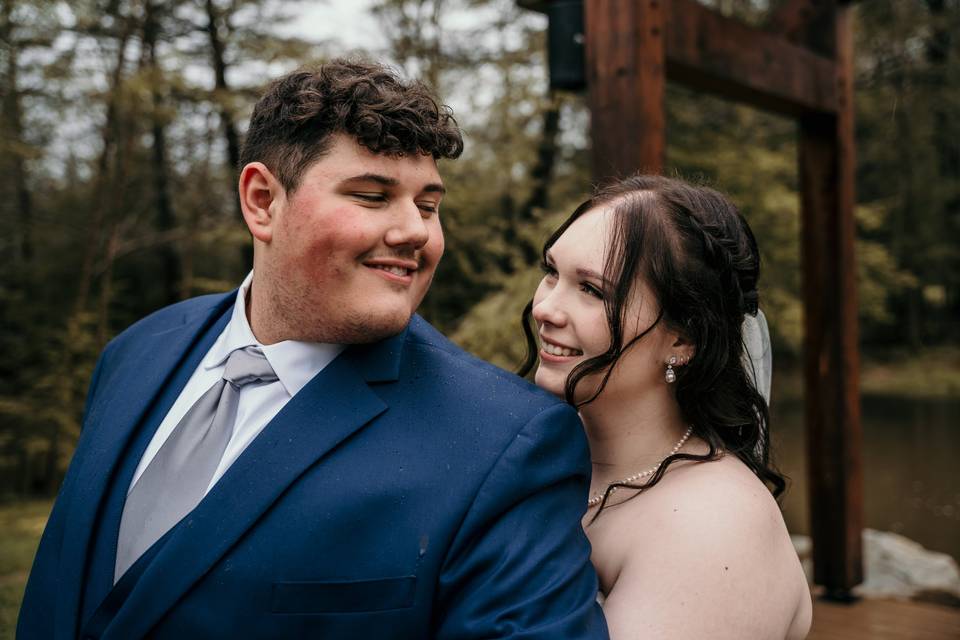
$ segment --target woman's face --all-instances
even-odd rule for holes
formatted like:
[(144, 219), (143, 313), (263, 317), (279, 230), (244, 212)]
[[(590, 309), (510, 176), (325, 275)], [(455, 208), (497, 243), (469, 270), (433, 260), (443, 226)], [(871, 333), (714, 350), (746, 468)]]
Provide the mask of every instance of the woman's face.
[[(599, 207), (584, 214), (572, 223), (546, 254), (545, 274), (535, 293), (532, 312), (538, 328), (540, 364), (535, 377), (536, 385), (562, 397), (568, 375), (580, 362), (605, 352), (610, 344), (610, 334), (603, 300), (612, 293), (612, 283), (606, 283), (603, 277), (603, 268), (608, 250), (614, 212), (613, 208)], [(625, 393), (636, 399), (638, 392), (653, 385), (664, 385), (664, 363), (669, 356), (675, 337), (659, 324), (622, 355), (603, 393), (604, 399)], [(646, 285), (639, 280), (627, 300), (623, 331), (625, 344), (656, 321), (658, 305)], [(578, 386), (575, 400), (580, 401), (590, 397), (596, 389), (602, 376), (587, 377)]]

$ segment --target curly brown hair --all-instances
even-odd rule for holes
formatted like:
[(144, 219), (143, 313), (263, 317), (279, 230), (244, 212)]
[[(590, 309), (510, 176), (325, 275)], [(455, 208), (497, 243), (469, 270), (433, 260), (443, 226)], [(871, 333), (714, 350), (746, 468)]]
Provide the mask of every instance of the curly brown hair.
[(240, 159), (240, 167), (252, 162), (261, 162), (273, 172), (288, 193), (295, 191), (305, 170), (329, 150), (333, 134), (346, 133), (374, 153), (395, 156), (418, 154), (431, 155), (434, 159), (459, 157), (463, 150), (462, 135), (449, 107), (437, 103), (429, 89), (418, 81), (405, 82), (394, 70), (381, 64), (364, 61), (335, 59), (317, 68), (306, 68), (295, 71), (273, 82), (254, 108)]

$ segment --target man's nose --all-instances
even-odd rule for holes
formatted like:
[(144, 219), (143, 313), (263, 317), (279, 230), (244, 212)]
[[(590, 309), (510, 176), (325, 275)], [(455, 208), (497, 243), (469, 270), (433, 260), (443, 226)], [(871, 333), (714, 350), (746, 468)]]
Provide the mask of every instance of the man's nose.
[(418, 249), (424, 246), (429, 239), (429, 230), (422, 212), (417, 204), (411, 201), (398, 206), (396, 211), (393, 224), (385, 236), (385, 243), (391, 246), (409, 246)]

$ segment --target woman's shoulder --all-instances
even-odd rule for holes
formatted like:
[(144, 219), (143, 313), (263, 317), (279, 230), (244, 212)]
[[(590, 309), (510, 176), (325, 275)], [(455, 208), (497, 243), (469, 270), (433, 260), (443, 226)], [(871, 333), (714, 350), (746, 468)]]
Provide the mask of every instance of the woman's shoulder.
[(724, 454), (720, 459), (709, 462), (683, 462), (675, 464), (659, 483), (636, 502), (643, 514), (637, 513), (637, 517), (670, 517), (679, 526), (685, 524), (699, 527), (713, 524), (735, 533), (746, 528), (756, 533), (758, 527), (785, 531), (779, 506), (764, 483), (741, 461), (732, 454)]
[(644, 537), (655, 548), (691, 554), (692, 544), (709, 548), (711, 554), (724, 554), (731, 558), (740, 558), (745, 563), (740, 569), (747, 571), (770, 566), (755, 561), (769, 561), (772, 554), (795, 560), (795, 554), (778, 504), (762, 481), (742, 462), (733, 455), (725, 455), (721, 459), (706, 463), (686, 463), (666, 474), (661, 482), (636, 500), (629, 516), (635, 526), (646, 523)]
[[(707, 462), (682, 461), (675, 463), (656, 485), (634, 497), (625, 492), (616, 494), (620, 500), (614, 499), (599, 520), (610, 533), (626, 528), (649, 541), (672, 544), (685, 533), (700, 538), (709, 532), (711, 538), (723, 537), (739, 546), (746, 531), (754, 541), (760, 533), (787, 534), (779, 506), (764, 484), (736, 456), (724, 455), (718, 460)], [(624, 547), (640, 552), (637, 545), (625, 540)]]
[[(615, 531), (630, 531), (630, 536), (611, 535), (608, 539), (618, 540), (620, 567), (607, 601), (608, 615), (634, 617), (638, 601), (652, 605), (642, 607), (651, 624), (664, 623), (664, 629), (696, 623), (676, 619), (696, 611), (698, 616), (729, 621), (730, 637), (774, 637), (779, 631), (781, 638), (793, 619), (802, 614), (807, 594), (803, 575), (778, 506), (763, 483), (735, 456), (726, 456), (714, 462), (677, 465), (655, 487), (615, 508), (618, 513), (606, 525)], [(679, 607), (663, 593), (683, 593), (685, 604)], [(691, 628), (692, 638), (699, 631)], [(629, 602), (627, 609), (618, 609)]]

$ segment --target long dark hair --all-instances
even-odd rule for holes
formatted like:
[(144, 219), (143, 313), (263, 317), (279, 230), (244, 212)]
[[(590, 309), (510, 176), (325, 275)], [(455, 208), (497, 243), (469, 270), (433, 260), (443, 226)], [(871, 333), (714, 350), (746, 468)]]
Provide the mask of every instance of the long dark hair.
[[(579, 408), (597, 399), (622, 355), (663, 321), (695, 347), (691, 361), (676, 370), (676, 397), (683, 419), (710, 448), (704, 455), (677, 453), (667, 458), (648, 481), (640, 485), (616, 483), (608, 487), (594, 520), (604, 508), (614, 487), (646, 490), (658, 483), (670, 465), (681, 460), (710, 461), (718, 458), (720, 450), (738, 456), (770, 489), (776, 498), (785, 490), (785, 478), (771, 464), (769, 450), (769, 407), (745, 367), (742, 325), (745, 314), (756, 315), (758, 308), (757, 284), (760, 271), (760, 257), (753, 233), (734, 205), (723, 195), (713, 189), (662, 176), (638, 175), (600, 187), (592, 197), (581, 204), (545, 243), (542, 257), (577, 218), (598, 207), (613, 208), (612, 246), (604, 265), (604, 278), (613, 285), (603, 298), (611, 339), (608, 350), (577, 365), (568, 377), (564, 390), (567, 402)], [(639, 276), (655, 295), (660, 308), (653, 323), (624, 345), (624, 309)], [(530, 301), (522, 314), (528, 354), (518, 373), (525, 376), (536, 365), (538, 349)], [(575, 402), (575, 389), (586, 376), (602, 374), (597, 390), (583, 401)]]

